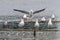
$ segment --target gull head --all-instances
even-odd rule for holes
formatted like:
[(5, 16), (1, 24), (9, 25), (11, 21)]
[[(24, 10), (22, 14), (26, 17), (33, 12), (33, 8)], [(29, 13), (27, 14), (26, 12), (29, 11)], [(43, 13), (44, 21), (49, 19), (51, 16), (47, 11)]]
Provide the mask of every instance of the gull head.
[(34, 13), (33, 12), (32, 8), (30, 11), (30, 14)]
[(25, 13), (23, 17), (25, 20), (27, 17), (27, 15)]

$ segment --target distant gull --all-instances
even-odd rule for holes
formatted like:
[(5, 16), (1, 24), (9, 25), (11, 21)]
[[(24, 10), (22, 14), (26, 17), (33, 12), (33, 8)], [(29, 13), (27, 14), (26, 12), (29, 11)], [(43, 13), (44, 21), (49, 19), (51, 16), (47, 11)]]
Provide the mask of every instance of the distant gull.
[(9, 23), (6, 21), (5, 20), (4, 25), (7, 25)]
[(3, 24), (3, 28), (8, 28), (8, 21), (4, 21)]

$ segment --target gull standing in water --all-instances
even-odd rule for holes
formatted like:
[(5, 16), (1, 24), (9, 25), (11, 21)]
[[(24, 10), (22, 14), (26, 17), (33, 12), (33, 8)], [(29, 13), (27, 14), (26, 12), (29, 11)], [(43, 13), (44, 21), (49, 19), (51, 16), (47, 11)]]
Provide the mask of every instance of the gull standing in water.
[(35, 27), (39, 27), (39, 23), (37, 18), (36, 20), (35, 25)]
[(6, 21), (4, 21), (3, 26), (4, 28), (8, 28), (8, 22)]
[(48, 22), (48, 26), (52, 26), (53, 24), (52, 23), (52, 19), (50, 18)]
[(6, 21), (5, 20), (4, 25), (7, 25), (9, 23)]
[(21, 19), (21, 22), (19, 22), (18, 26), (21, 27), (25, 26), (23, 25), (25, 24), (23, 19)]

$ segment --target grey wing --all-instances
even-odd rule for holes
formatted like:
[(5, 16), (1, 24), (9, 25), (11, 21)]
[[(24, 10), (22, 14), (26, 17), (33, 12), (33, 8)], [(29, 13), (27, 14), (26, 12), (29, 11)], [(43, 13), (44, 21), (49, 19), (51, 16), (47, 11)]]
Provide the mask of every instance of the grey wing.
[(12, 9), (15, 11), (21, 12), (22, 13), (29, 14), (29, 12), (24, 10)]
[(46, 8), (36, 11), (34, 11), (33, 14), (34, 14), (44, 11)]

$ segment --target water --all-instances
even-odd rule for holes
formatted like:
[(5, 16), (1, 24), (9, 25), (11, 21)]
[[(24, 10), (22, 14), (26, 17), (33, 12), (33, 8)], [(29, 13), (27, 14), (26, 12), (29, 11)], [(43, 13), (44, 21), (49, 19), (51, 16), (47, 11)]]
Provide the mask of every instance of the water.
[(47, 32), (45, 31), (43, 32), (37, 32), (37, 40), (59, 40), (60, 38), (59, 39), (60, 36), (58, 36), (60, 33), (60, 32), (56, 32), (52, 31), (48, 32), (50, 31)]
[(0, 39), (4, 39), (13, 40), (21, 40), (19, 39), (23, 40), (28, 39), (33, 39), (34, 38), (33, 33), (34, 32), (30, 32), (22, 31), (0, 31)]
[[(30, 31), (0, 31), (0, 40), (4, 40), (2, 39), (7, 40), (34, 40), (34, 38), (33, 31), (28, 32)], [(60, 40), (60, 31), (41, 31), (39, 32), (40, 31), (36, 32), (36, 40)]]

